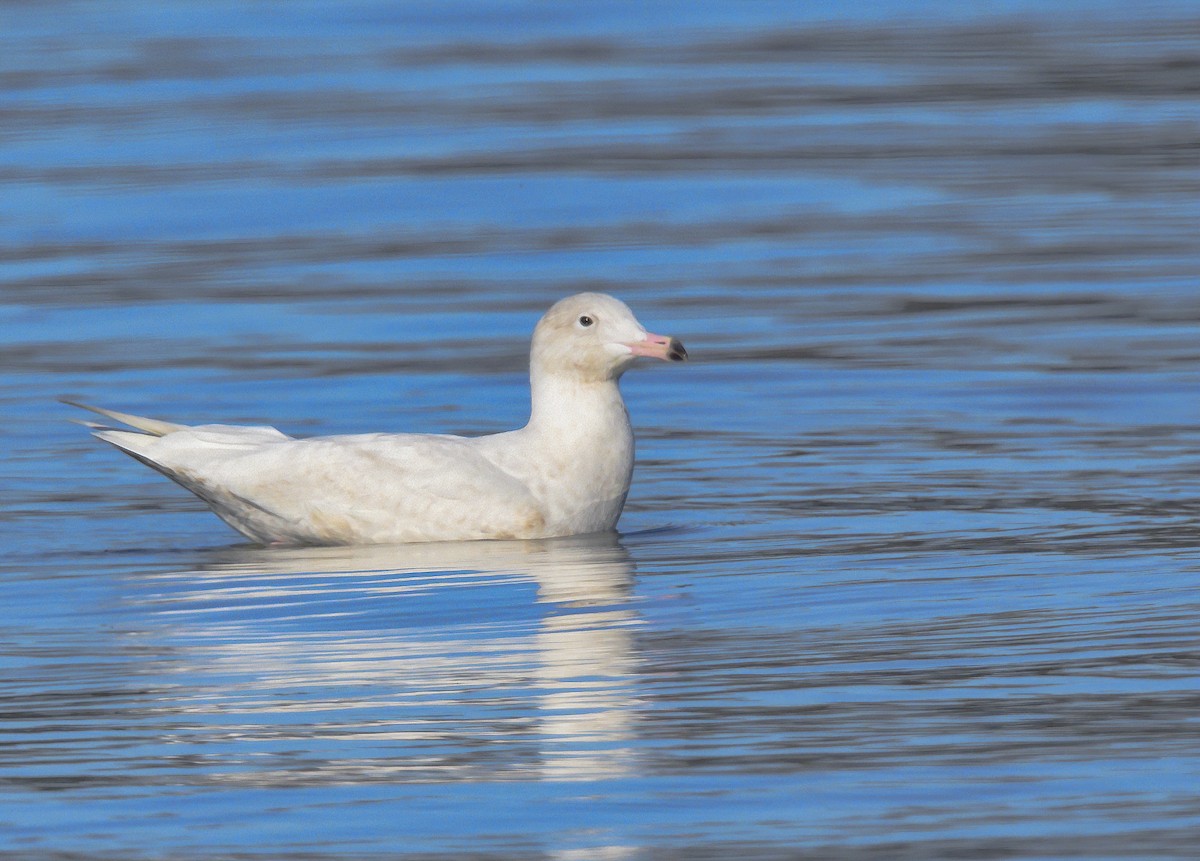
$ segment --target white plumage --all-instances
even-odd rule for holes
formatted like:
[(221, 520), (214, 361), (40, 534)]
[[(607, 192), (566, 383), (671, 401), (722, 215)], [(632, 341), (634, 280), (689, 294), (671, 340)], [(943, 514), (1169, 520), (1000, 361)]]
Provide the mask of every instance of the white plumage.
[(559, 301), (543, 316), (534, 331), (530, 362), (532, 414), (525, 428), (483, 437), (387, 433), (294, 439), (273, 428), (218, 425), (185, 426), (93, 407), (84, 407), (136, 430), (116, 430), (92, 425), (95, 435), (167, 476), (203, 499), (229, 525), (256, 542), (292, 544), (366, 544), (481, 539), (543, 538), (612, 530), (618, 520), (631, 480), (634, 451), (633, 433), (617, 381), (638, 355), (680, 361), (687, 355), (678, 340), (648, 333), (623, 303), (604, 294), (583, 293)]

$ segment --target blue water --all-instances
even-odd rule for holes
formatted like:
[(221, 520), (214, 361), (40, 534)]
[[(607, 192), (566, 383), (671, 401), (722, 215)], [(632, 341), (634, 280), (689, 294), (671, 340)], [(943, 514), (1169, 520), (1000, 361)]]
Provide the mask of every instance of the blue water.
[[(0, 547), (0, 858), (611, 859), (1194, 858), (1200, 826), (1198, 420), (1200, 221), (1200, 18), (1189, 2), (1030, 4), (540, 4), (44, 3), (0, 8)], [(531, 326), (554, 299), (586, 288), (618, 294), (649, 328), (681, 337), (693, 361), (632, 371), (622, 384), (639, 438), (639, 461), (620, 534), (559, 541), (299, 550), (249, 547), (185, 492), (73, 427), (59, 396), (182, 422), (269, 423), (297, 435), (388, 430), (478, 434), (514, 428), (527, 418), (526, 357)]]

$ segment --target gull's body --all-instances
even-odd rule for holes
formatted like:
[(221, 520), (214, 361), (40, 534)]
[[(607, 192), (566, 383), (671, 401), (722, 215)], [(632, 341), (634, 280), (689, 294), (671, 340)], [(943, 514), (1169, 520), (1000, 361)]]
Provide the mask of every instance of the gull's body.
[(629, 489), (634, 459), (634, 436), (618, 386), (619, 377), (638, 355), (678, 360), (687, 357), (677, 340), (647, 333), (624, 304), (604, 294), (584, 293), (564, 299), (550, 309), (535, 329), (531, 354), (531, 417), (526, 427), (485, 437), (388, 433), (295, 439), (273, 428), (217, 425), (185, 426), (89, 407), (136, 430), (95, 429), (95, 435), (171, 478), (204, 500), (228, 524), (257, 543), (360, 544), (482, 539), (544, 538), (613, 530)]

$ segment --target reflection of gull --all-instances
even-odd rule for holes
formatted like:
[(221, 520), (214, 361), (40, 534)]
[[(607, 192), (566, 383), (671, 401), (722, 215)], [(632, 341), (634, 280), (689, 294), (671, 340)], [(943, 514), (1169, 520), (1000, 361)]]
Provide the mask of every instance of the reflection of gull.
[[(137, 599), (169, 625), (170, 646), (182, 662), (182, 712), (220, 724), (221, 733), (188, 732), (170, 741), (203, 743), (197, 755), (244, 764), (219, 771), (214, 779), (260, 783), (377, 780), (451, 780), (541, 776), (552, 779), (594, 779), (624, 774), (631, 766), (635, 614), (629, 607), (633, 565), (615, 537), (606, 535), (544, 541), (220, 551), (196, 569), (159, 575), (139, 583), (143, 592)], [(275, 750), (281, 738), (289, 739), (290, 755)]]

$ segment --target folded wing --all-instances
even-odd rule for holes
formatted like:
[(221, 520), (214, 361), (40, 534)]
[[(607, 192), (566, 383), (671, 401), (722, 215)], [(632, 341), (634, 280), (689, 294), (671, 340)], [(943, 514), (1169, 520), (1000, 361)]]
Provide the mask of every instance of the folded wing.
[(546, 520), (528, 488), (485, 458), (469, 438), (412, 434), (380, 434), (294, 439), (273, 428), (218, 425), (184, 426), (96, 408), (88, 408), (138, 431), (116, 430), (93, 425), (95, 435), (165, 475), (200, 497), (226, 522), (256, 542), (273, 543), (341, 544), (542, 537)]

